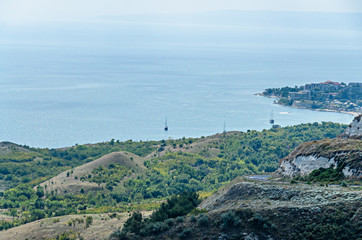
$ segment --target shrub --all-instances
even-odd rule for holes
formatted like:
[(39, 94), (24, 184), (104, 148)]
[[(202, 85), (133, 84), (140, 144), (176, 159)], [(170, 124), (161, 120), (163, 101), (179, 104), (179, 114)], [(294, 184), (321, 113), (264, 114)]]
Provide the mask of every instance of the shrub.
[(128, 240), (129, 238), (127, 236), (126, 232), (121, 231), (123, 232), (120, 231), (120, 230), (118, 230), (114, 232), (110, 235), (109, 240)]
[(194, 192), (184, 192), (177, 196), (172, 196), (171, 199), (168, 199), (167, 202), (162, 204), (159, 209), (152, 213), (151, 217), (151, 221), (155, 222), (159, 221), (163, 221), (169, 218), (174, 218), (179, 216), (183, 216), (187, 214), (193, 210), (200, 202), (198, 194)]
[(190, 228), (188, 228), (184, 230), (179, 234), (178, 233), (178, 237), (181, 239), (189, 239), (189, 238), (191, 235), (192, 229)]
[(158, 222), (154, 223), (150, 222), (145, 227), (145, 228), (140, 231), (140, 235), (146, 236), (147, 235), (156, 235), (168, 229), (168, 226), (162, 222)]
[(197, 219), (193, 214), (190, 218), (190, 221), (194, 223), (198, 220)]
[(329, 168), (323, 168), (317, 169), (311, 172), (306, 178), (306, 180), (320, 182), (329, 182), (338, 181), (344, 179), (344, 175), (342, 171), (344, 164), (340, 164), (337, 168), (335, 168), (332, 166)]
[(343, 187), (348, 187), (347, 183), (343, 181), (342, 181), (340, 185)]
[(56, 219), (52, 219), (54, 220), (51, 222), (56, 223), (60, 222), (60, 219), (58, 218), (54, 218)]
[(241, 221), (239, 217), (235, 215), (236, 214), (232, 211), (228, 211), (228, 212), (222, 214), (221, 217), (221, 227), (220, 225), (221, 230), (224, 230), (230, 227), (236, 226), (241, 224)]
[(180, 223), (184, 222), (184, 218), (181, 216), (180, 216), (176, 218), (176, 221)]
[(198, 219), (197, 222), (198, 225), (201, 226), (207, 226), (209, 223), (209, 217), (203, 214), (201, 214)]
[(263, 217), (258, 213), (256, 213), (252, 218), (248, 220), (249, 223), (256, 228), (261, 229), (268, 229), (272, 226), (271, 225), (267, 220), (267, 219)]
[(86, 228), (88, 228), (93, 222), (93, 217), (91, 216), (87, 216), (86, 219)]
[(142, 219), (142, 214), (139, 212), (134, 212), (127, 220), (124, 225), (123, 229), (125, 232), (129, 232), (133, 233), (138, 234), (140, 231), (144, 226), (143, 217)]
[(172, 218), (165, 220), (165, 224), (170, 227), (173, 226), (174, 226), (175, 222), (176, 221)]

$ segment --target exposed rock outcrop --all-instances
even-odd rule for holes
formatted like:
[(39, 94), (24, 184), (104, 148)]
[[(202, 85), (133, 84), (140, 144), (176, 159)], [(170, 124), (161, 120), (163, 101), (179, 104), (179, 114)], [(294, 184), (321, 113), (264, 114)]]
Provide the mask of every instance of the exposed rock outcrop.
[(275, 174), (287, 177), (306, 176), (314, 170), (321, 168), (340, 167), (343, 173), (346, 177), (359, 179), (362, 178), (362, 115), (360, 115), (353, 120), (353, 121), (341, 136), (334, 139), (327, 139), (309, 142), (302, 144), (298, 147), (286, 157), (280, 161), (280, 167)]
[(341, 136), (343, 138), (349, 138), (362, 139), (362, 115), (360, 115), (355, 118), (346, 130)]

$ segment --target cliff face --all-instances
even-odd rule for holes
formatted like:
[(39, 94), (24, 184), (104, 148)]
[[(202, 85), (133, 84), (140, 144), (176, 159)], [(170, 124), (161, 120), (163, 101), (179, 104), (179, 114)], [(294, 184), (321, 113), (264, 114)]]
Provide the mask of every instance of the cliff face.
[(340, 137), (333, 139), (326, 139), (318, 141), (308, 142), (301, 145), (292, 152), (286, 157), (280, 161), (280, 166), (276, 173), (279, 175), (288, 177), (305, 176), (312, 172), (312, 171), (320, 168), (341, 167), (343, 173), (346, 177), (359, 179), (362, 178), (362, 114), (361, 116), (356, 117), (346, 130)]
[(351, 138), (358, 139), (362, 140), (362, 115), (359, 115), (359, 116), (355, 118), (346, 130), (341, 136), (343, 138)]

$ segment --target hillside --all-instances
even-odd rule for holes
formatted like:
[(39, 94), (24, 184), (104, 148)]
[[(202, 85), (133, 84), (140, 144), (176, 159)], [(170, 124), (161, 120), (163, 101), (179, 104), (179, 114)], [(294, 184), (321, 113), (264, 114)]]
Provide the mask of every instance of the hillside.
[[(144, 164), (144, 159), (134, 154), (126, 152), (114, 152), (106, 155), (98, 159), (75, 168), (65, 171), (41, 184), (39, 185), (44, 188), (45, 188), (47, 192), (55, 191), (59, 194), (71, 194), (80, 193), (82, 188), (85, 194), (91, 191), (97, 191), (101, 190), (105, 187), (105, 183), (101, 183), (99, 184), (90, 180), (89, 176), (93, 175), (95, 169), (101, 167), (108, 168), (111, 164), (116, 165), (120, 165), (132, 171), (132, 173), (128, 177), (135, 173), (139, 173), (145, 169)], [(121, 181), (124, 179), (118, 179)]]
[(30, 152), (28, 151), (30, 150), (25, 147), (9, 142), (0, 142), (0, 155), (4, 155), (9, 154), (15, 152)]
[(319, 124), (315, 123), (302, 124), (294, 126), (260, 131), (233, 132), (198, 138), (187, 138), (145, 142), (136, 142), (130, 141), (122, 142), (114, 140), (104, 143), (82, 145), (59, 149), (42, 149), (28, 148), (28, 152), (13, 152), (0, 156), (0, 177), (7, 188), (0, 196), (0, 206), (2, 213), (13, 217), (0, 219), (0, 230), (7, 229), (48, 218), (70, 215), (94, 214), (140, 210), (147, 211), (156, 209), (165, 199), (185, 191), (197, 192), (204, 198), (211, 195), (221, 187), (229, 183), (237, 177), (245, 175), (272, 172), (276, 170), (279, 159), (286, 156), (297, 146), (303, 142), (337, 136), (344, 131), (345, 125), (324, 122)]
[[(128, 216), (128, 213), (120, 213), (116, 214), (98, 214), (76, 215), (70, 215), (44, 219), (29, 223), (9, 230), (0, 234), (0, 240), (33, 239), (39, 240), (52, 239), (57, 237), (62, 233), (69, 233), (78, 237), (83, 237), (84, 239), (97, 240), (108, 239), (109, 235), (123, 225)], [(87, 217), (92, 217), (92, 223), (86, 228), (86, 221)], [(145, 211), (144, 215), (147, 216), (151, 213)]]
[(113, 233), (111, 240), (168, 239), (206, 239), (215, 240), (226, 239), (230, 240), (245, 239), (258, 239), (263, 240), (272, 239), (276, 240), (287, 239), (295, 240), (306, 239), (310, 240), (335, 239), (358, 239), (360, 235), (360, 230), (362, 215), (362, 188), (349, 188), (337, 186), (329, 187), (324, 187), (312, 185), (282, 183), (274, 182), (253, 182), (241, 180), (233, 183), (204, 200), (198, 207), (198, 211), (191, 212), (188, 216), (171, 219), (167, 219), (163, 222), (149, 223), (145, 220), (146, 226), (137, 234), (117, 235)]

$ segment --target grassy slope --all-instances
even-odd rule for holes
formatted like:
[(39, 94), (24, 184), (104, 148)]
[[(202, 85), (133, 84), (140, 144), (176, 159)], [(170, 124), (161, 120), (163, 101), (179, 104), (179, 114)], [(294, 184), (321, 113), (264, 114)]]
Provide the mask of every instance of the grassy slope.
[(143, 163), (144, 159), (134, 154), (127, 152), (114, 152), (116, 153), (111, 153), (91, 162), (82, 165), (71, 170), (67, 170), (52, 178), (40, 184), (41, 187), (47, 186), (46, 190), (49, 192), (57, 190), (57, 194), (63, 194), (67, 193), (70, 194), (79, 193), (82, 188), (86, 193), (90, 191), (98, 191), (102, 189), (103, 185), (99, 185), (94, 182), (90, 182), (86, 180), (82, 180), (81, 181), (82, 177), (86, 177), (91, 174), (94, 169), (100, 166), (107, 167), (112, 163), (115, 164), (120, 164), (131, 169), (135, 170), (136, 174), (142, 172), (145, 168)]
[[(128, 213), (121, 213), (116, 216), (111, 218), (111, 214), (98, 214), (76, 215), (70, 215), (45, 219), (40, 220), (33, 222), (14, 228), (8, 230), (0, 233), (0, 240), (18, 240), (31, 239), (42, 240), (50, 238), (54, 238), (59, 234), (64, 232), (80, 234), (85, 239), (108, 239), (108, 236), (114, 231), (123, 225), (125, 221), (128, 217)], [(76, 223), (69, 226), (68, 223), (73, 219), (84, 219), (85, 221), (86, 216), (92, 216), (93, 222), (88, 229), (85, 227), (85, 223)], [(148, 216), (151, 212), (143, 212), (144, 215)]]

